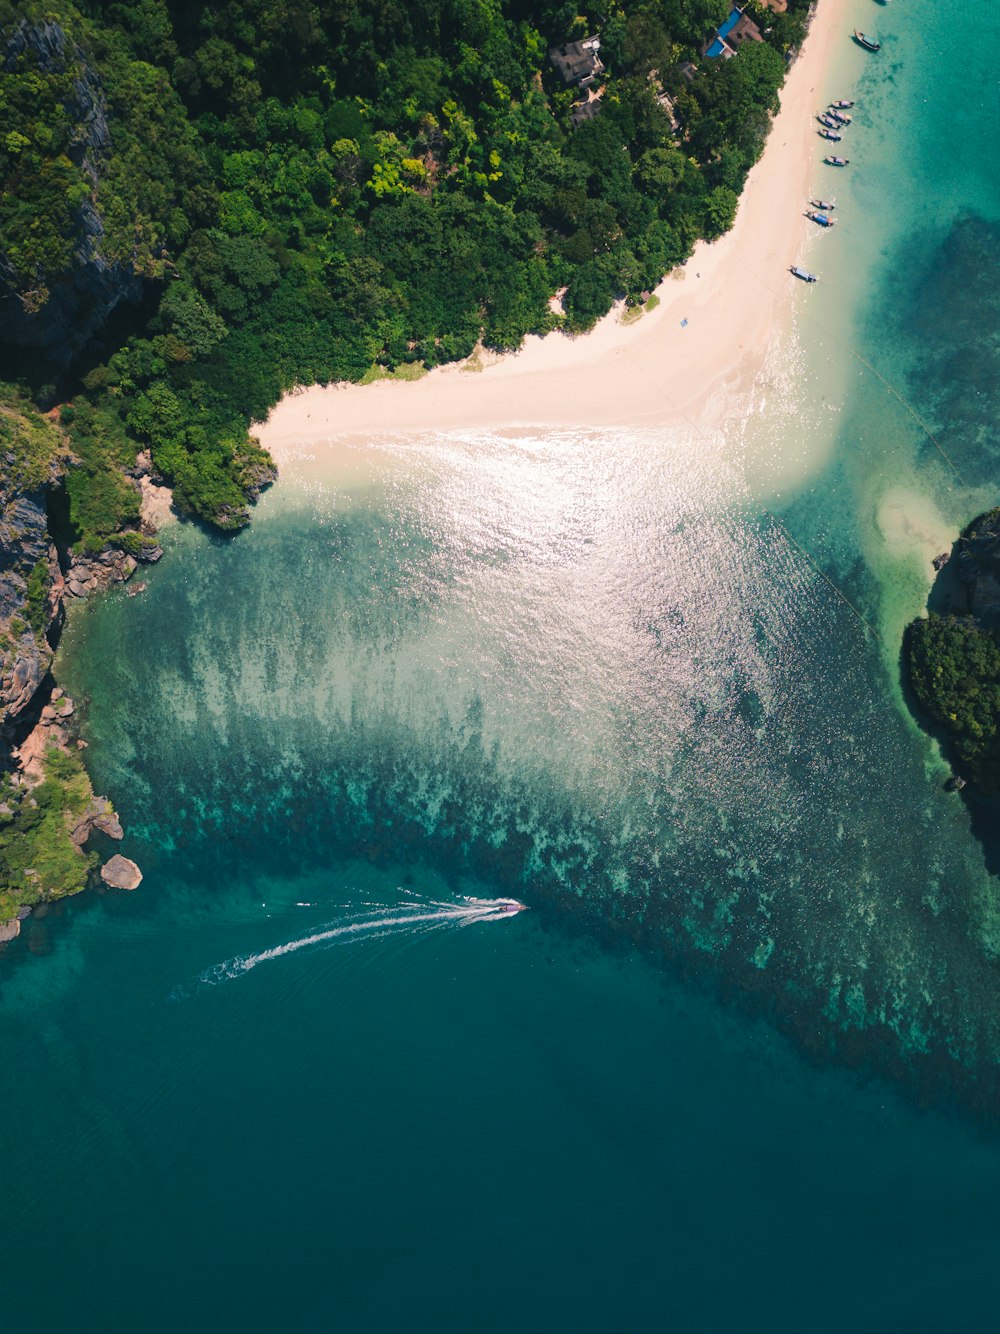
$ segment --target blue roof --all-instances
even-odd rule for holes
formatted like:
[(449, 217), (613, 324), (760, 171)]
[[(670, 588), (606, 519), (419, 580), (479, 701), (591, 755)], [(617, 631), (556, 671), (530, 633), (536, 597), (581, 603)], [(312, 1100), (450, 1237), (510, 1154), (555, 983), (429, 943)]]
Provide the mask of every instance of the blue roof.
[(733, 8), (728, 17), (718, 28), (716, 38), (705, 52), (706, 57), (716, 58), (722, 55), (724, 49), (723, 40), (737, 23), (741, 16), (742, 12), (739, 8)]
[(725, 38), (738, 21), (741, 16), (741, 10), (735, 7), (723, 24), (717, 30), (718, 38)]

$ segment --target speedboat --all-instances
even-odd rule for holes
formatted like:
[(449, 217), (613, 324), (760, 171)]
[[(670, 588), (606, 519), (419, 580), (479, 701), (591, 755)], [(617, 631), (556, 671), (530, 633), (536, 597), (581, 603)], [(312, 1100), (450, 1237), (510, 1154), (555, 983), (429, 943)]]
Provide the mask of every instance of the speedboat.
[(527, 906), (519, 901), (513, 899), (509, 899), (501, 902), (498, 906), (498, 911), (507, 914), (515, 914), (527, 910)]
[(871, 52), (876, 53), (881, 50), (881, 43), (875, 38), (866, 36), (866, 34), (855, 29), (854, 34), (855, 40), (865, 49)]

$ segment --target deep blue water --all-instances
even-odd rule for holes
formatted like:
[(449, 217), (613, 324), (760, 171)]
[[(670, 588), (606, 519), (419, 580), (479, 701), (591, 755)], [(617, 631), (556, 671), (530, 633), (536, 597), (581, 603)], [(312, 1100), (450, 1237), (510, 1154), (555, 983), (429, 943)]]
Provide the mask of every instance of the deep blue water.
[[(757, 435), (813, 431), (839, 389), (830, 455), (772, 494), (742, 470), (742, 454), (624, 432), (374, 441), (351, 484), (320, 474), (284, 479), (235, 543), (177, 527), (143, 597), (112, 595), (73, 618), (59, 671), (80, 704), (95, 784), (115, 798), (146, 880), (135, 895), (90, 895), (33, 918), (0, 960), (0, 1099), (8, 1135), (0, 1178), (2, 1326), (13, 1331), (176, 1329), (929, 1331), (992, 1328), (1000, 1295), (996, 879), (986, 866), (992, 821), (941, 792), (942, 763), (900, 698), (893, 635), (926, 595), (927, 546), (996, 497), (1000, 288), (991, 265), (1000, 190), (975, 134), (997, 93), (991, 61), (1000, 21), (959, 61), (958, 5), (896, 5), (878, 15), (883, 56), (846, 62), (831, 95), (859, 95), (838, 229), (813, 243), (823, 281), (800, 295), (802, 380), (796, 418), (757, 422)], [(469, 897), (519, 896), (532, 910), (499, 922), (449, 917)]]

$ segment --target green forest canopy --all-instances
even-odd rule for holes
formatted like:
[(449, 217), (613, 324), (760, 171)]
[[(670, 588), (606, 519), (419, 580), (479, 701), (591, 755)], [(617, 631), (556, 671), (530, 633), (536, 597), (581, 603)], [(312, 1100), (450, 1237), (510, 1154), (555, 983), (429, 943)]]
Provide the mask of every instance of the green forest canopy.
[[(727, 0), (626, 0), (582, 6), (525, 0), (240, 0), (204, 7), (168, 0), (13, 5), (0, 0), (5, 45), (21, 20), (58, 22), (67, 39), (64, 59), (44, 65), (30, 49), (0, 75), (1, 273), (24, 310), (43, 310), (78, 260), (81, 209), (91, 200), (102, 222), (101, 254), (145, 279), (151, 300), (137, 312), (130, 336), (91, 347), (63, 416), (82, 466), (69, 489), (75, 540), (94, 549), (136, 522), (130, 488), (107, 480), (144, 447), (174, 486), (178, 504), (226, 528), (247, 521), (246, 499), (268, 475), (266, 459), (246, 431), (295, 383), (359, 380), (375, 366), (431, 365), (468, 355), (479, 340), (503, 350), (554, 326), (549, 297), (565, 285), (565, 328), (581, 331), (607, 312), (618, 295), (633, 300), (689, 255), (696, 240), (728, 229), (746, 173), (760, 152), (785, 70), (785, 53), (803, 34), (807, 0), (793, 0), (786, 15), (748, 6), (768, 36), (730, 60), (702, 60), (698, 48), (729, 8)], [(601, 115), (572, 131), (568, 114), (574, 97), (547, 62), (550, 44), (597, 32), (607, 70)], [(75, 90), (82, 78), (105, 102), (110, 144), (96, 142)], [(656, 98), (659, 84), (674, 96), (682, 130), (678, 137)], [(46, 407), (68, 393), (36, 378), (32, 388)], [(691, 83), (678, 70), (687, 58), (700, 66)]]

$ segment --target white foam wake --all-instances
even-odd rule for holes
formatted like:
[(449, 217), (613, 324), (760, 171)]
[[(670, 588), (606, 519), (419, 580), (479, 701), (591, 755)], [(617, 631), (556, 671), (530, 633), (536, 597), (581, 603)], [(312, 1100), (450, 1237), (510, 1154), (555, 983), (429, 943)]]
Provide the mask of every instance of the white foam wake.
[(526, 907), (514, 899), (487, 899), (467, 898), (455, 903), (417, 900), (390, 907), (381, 906), (345, 921), (330, 924), (318, 931), (257, 953), (235, 957), (206, 969), (199, 977), (199, 983), (212, 985), (241, 976), (259, 965), (310, 947), (322, 945), (341, 939), (390, 934), (417, 934), (447, 925), (461, 926), (508, 919)]

